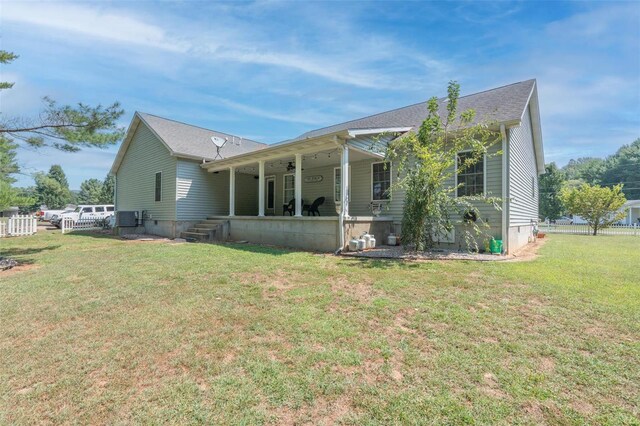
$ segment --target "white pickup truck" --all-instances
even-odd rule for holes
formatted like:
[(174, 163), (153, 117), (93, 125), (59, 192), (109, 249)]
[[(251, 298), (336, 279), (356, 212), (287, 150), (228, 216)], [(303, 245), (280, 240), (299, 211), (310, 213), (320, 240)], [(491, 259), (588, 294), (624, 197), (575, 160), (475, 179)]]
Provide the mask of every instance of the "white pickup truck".
[(50, 222), (56, 226), (61, 227), (61, 223), (64, 218), (72, 218), (75, 223), (80, 220), (86, 220), (105, 219), (114, 215), (115, 208), (114, 205), (79, 205), (76, 209), (70, 212), (66, 212), (59, 215)]

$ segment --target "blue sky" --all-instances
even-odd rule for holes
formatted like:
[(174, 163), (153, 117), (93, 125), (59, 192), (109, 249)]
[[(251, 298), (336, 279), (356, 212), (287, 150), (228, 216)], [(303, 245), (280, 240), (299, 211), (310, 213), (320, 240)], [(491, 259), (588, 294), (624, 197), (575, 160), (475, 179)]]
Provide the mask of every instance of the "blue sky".
[[(15, 81), (14, 89), (0, 92), (0, 111), (7, 116), (38, 114), (44, 94), (66, 103), (108, 104), (118, 99), (127, 112), (121, 123), (125, 127), (136, 110), (142, 111), (270, 143), (290, 138), (312, 129), (419, 102), (435, 95), (444, 96), (448, 80), (457, 80), (466, 94), (532, 78), (538, 79), (546, 160), (562, 164), (572, 157), (607, 155), (640, 136), (640, 2), (326, 2), (261, 1), (244, 3), (118, 1), (58, 3), (41, 3), (1, 0), (0, 5), (0, 48), (18, 53), (21, 58), (2, 69), (1, 81)], [(30, 173), (61, 163), (74, 190), (83, 179), (106, 176), (118, 147), (101, 150), (84, 150), (79, 153), (21, 149), (19, 155), (24, 172), (17, 185), (31, 185)]]

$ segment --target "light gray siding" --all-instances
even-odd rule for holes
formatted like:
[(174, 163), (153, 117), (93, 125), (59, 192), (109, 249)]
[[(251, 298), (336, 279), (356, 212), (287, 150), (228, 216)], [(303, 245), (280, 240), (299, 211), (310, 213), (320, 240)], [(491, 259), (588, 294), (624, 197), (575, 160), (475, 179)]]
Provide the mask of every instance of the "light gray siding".
[(396, 134), (382, 134), (378, 135), (361, 135), (349, 140), (348, 145), (363, 151), (372, 152), (380, 154), (385, 154), (386, 147), (392, 140), (396, 138)]
[[(502, 198), (502, 163), (504, 159), (503, 155), (499, 153), (501, 149), (501, 144), (497, 143), (489, 148), (485, 161), (485, 169), (484, 173), (485, 183), (485, 195), (488, 197), (497, 197)], [(490, 204), (479, 202), (474, 204), (479, 210), (481, 219), (492, 227), (502, 228), (502, 212), (496, 209)]]
[(228, 214), (228, 191), (229, 187), (228, 178), (228, 173), (220, 173), (216, 174), (210, 173), (200, 167), (200, 163), (181, 159), (177, 160), (177, 216), (178, 220), (200, 220), (207, 216)]
[(532, 220), (538, 220), (538, 178), (529, 107), (528, 106), (520, 127), (510, 128), (508, 137), (509, 149), (509, 226), (529, 225)]
[[(168, 150), (146, 125), (140, 122), (135, 132), (116, 175), (116, 209), (120, 211), (144, 210), (155, 220), (176, 220), (176, 158), (171, 156)], [(155, 202), (155, 176), (157, 172), (162, 172), (162, 194), (161, 201)]]
[[(208, 216), (223, 215), (228, 215), (229, 209), (229, 172), (210, 173), (200, 167), (200, 163), (183, 159), (177, 161), (177, 210), (178, 220), (200, 220)], [(258, 180), (252, 175), (240, 173), (236, 173), (236, 198), (235, 211), (236, 215), (257, 215), (258, 203), (257, 197), (258, 185)]]

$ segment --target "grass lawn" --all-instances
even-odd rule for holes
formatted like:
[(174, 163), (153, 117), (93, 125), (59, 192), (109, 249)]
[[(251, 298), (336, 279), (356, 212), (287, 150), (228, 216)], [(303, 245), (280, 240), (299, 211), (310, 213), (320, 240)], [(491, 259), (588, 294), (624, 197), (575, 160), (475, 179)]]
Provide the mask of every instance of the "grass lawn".
[(107, 237), (42, 232), (36, 236), (0, 240), (0, 253), (30, 263), (23, 271), (0, 273), (0, 424), (64, 423), (297, 424), (640, 424), (640, 237), (551, 235), (536, 260), (528, 262), (482, 262), (439, 261), (418, 263), (349, 259), (248, 246), (127, 242)]

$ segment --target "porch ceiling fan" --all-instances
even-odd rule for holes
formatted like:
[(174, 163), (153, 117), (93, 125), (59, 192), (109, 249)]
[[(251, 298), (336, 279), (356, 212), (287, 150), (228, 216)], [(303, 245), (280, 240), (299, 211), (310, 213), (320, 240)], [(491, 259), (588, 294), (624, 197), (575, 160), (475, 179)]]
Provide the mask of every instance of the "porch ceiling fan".
[[(289, 161), (286, 167), (287, 172), (290, 172), (295, 171), (296, 167), (293, 161)], [(303, 171), (304, 171), (304, 169), (300, 169)]]

